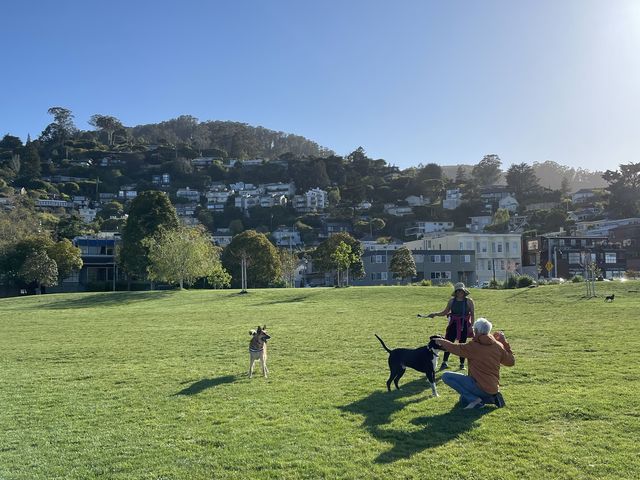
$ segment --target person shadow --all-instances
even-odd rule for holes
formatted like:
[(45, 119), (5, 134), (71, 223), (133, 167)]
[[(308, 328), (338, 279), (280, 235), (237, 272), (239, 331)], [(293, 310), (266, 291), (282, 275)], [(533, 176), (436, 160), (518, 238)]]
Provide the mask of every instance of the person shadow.
[(177, 396), (180, 395), (184, 395), (188, 396), (193, 395), (200, 393), (205, 390), (211, 388), (224, 384), (236, 382), (237, 378), (236, 374), (223, 376), (214, 378), (204, 379), (197, 381), (180, 391), (173, 395)]
[(416, 398), (407, 398), (426, 391), (431, 392), (424, 379), (419, 379), (404, 385), (400, 389), (391, 392), (383, 391), (377, 391), (362, 399), (347, 405), (339, 407), (342, 411), (364, 416), (363, 423), (364, 428), (375, 438), (381, 441), (392, 445), (390, 450), (383, 452), (375, 459), (376, 463), (391, 463), (401, 459), (405, 459), (424, 450), (444, 445), (479, 425), (477, 421), (485, 414), (493, 410), (490, 406), (480, 409), (464, 410), (460, 404), (455, 404), (450, 411), (438, 415), (417, 417), (409, 422), (421, 428), (420, 430), (392, 429), (386, 427), (390, 422), (393, 415), (411, 404), (435, 400), (430, 395), (427, 399), (422, 395)]

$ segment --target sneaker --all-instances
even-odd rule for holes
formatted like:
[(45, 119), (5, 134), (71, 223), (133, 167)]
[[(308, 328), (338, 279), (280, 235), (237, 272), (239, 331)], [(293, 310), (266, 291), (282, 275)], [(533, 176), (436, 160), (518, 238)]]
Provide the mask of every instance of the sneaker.
[(499, 408), (501, 408), (505, 406), (506, 404), (503, 397), (499, 391), (498, 393), (494, 395), (494, 404)]
[(464, 409), (473, 409), (480, 408), (484, 407), (484, 403), (483, 403), (481, 398), (477, 398), (477, 399), (468, 404)]
[(445, 362), (444, 361), (441, 365), (439, 370), (441, 371), (449, 368), (447, 363)]

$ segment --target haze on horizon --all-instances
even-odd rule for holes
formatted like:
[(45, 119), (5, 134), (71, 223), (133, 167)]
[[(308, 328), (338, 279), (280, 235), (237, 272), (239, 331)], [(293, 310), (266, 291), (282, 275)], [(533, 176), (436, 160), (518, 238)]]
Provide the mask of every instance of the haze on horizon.
[(203, 120), (233, 120), (304, 136), (343, 155), (362, 145), (369, 155), (404, 168), (420, 163), (475, 164), (487, 153), (499, 154), (504, 164), (552, 160), (562, 164), (594, 170), (616, 169), (619, 164), (640, 161), (640, 124), (636, 118), (640, 107), (640, 3), (634, 0), (492, 1), (353, 1), (297, 2), (293, 0), (186, 1), (162, 6), (150, 1), (98, 3), (72, 0), (59, 2), (15, 1), (2, 6), (6, 21), (0, 33), (5, 65), (0, 81), (0, 134), (37, 137), (51, 120), (45, 111), (53, 105), (72, 109), (79, 129), (90, 129), (86, 121), (95, 113), (115, 115), (127, 126), (160, 122), (186, 113)]

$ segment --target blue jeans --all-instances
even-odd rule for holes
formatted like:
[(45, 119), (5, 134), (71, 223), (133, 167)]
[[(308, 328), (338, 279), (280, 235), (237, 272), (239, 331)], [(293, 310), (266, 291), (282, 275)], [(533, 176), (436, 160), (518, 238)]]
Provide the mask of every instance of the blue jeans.
[(451, 372), (445, 372), (441, 378), (444, 383), (455, 390), (460, 394), (461, 401), (466, 405), (480, 398), (483, 403), (494, 403), (494, 396), (485, 392), (479, 388), (473, 378), (461, 373)]

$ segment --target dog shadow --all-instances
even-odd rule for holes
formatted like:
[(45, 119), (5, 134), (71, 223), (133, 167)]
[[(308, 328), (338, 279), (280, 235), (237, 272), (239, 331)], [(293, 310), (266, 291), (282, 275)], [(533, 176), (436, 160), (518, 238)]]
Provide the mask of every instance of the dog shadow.
[(478, 426), (477, 420), (492, 409), (481, 409), (465, 410), (458, 404), (449, 411), (440, 415), (418, 417), (411, 420), (410, 423), (422, 428), (417, 431), (408, 431), (401, 429), (389, 429), (384, 426), (390, 422), (392, 415), (413, 403), (418, 403), (426, 400), (423, 396), (409, 400), (405, 398), (422, 392), (431, 391), (423, 378), (403, 385), (399, 391), (377, 391), (362, 399), (339, 408), (343, 411), (364, 416), (363, 425), (372, 436), (381, 441), (392, 445), (391, 449), (382, 453), (376, 458), (374, 462), (385, 464), (408, 458), (424, 450), (444, 445), (461, 435)]
[(189, 396), (198, 394), (207, 389), (215, 387), (224, 384), (232, 383), (236, 381), (238, 377), (235, 375), (228, 375), (215, 378), (205, 379), (200, 380), (193, 383), (187, 387), (173, 395), (177, 396), (180, 395), (185, 395)]

